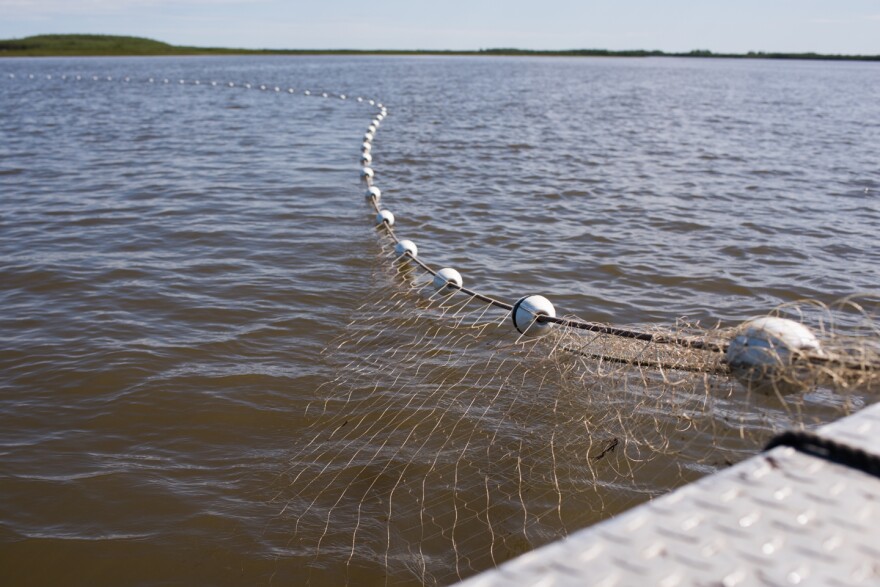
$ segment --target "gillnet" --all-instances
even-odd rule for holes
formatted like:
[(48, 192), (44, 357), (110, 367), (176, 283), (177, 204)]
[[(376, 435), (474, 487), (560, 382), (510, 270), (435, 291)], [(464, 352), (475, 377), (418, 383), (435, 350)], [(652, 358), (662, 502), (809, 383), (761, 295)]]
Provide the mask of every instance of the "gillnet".
[[(392, 250), (398, 239), (388, 230), (375, 278), (380, 285), (354, 316), (347, 329), (324, 353), (340, 375), (316, 391), (307, 410), (309, 423), (277, 495), (281, 513), (275, 522), (292, 533), (289, 554), (306, 559), (311, 583), (447, 584), (481, 571), (755, 454), (775, 434), (790, 429), (809, 429), (851, 413), (871, 401), (877, 383), (878, 331), (871, 314), (850, 301), (833, 310), (813, 303), (780, 307), (776, 313), (813, 325), (822, 341), (821, 353), (795, 353), (768, 373), (731, 372), (725, 352), (741, 330), (678, 324), (674, 328), (646, 330), (638, 338), (619, 335), (630, 330), (598, 325), (587, 331), (576, 318), (562, 319), (536, 336), (521, 335), (512, 325), (511, 312), (459, 287), (436, 286), (434, 271), (407, 253)], [(832, 317), (847, 316), (847, 326), (839, 326)]]
[[(853, 412), (874, 401), (880, 369), (880, 332), (876, 320), (876, 301), (847, 300), (832, 308), (809, 302), (778, 307), (776, 317), (811, 327), (802, 344), (791, 345), (772, 335), (773, 322), (728, 328), (682, 323), (666, 328), (637, 326), (630, 328), (584, 322), (576, 317), (557, 318), (536, 304), (524, 319), (517, 313), (529, 303), (507, 304), (465, 288), (452, 275), (431, 269), (392, 229), (393, 217), (379, 205), (380, 195), (369, 166), (362, 171), (380, 234), (374, 279), (376, 287), (322, 358), (338, 375), (312, 392), (285, 473), (278, 478), (274, 499), (278, 513), (264, 529), (271, 551), (286, 568), (304, 569), (311, 584), (447, 584), (486, 569), (753, 455), (773, 436), (785, 430), (810, 429)], [(352, 102), (379, 109), (364, 138), (362, 164), (371, 164), (372, 139), (387, 112), (381, 103), (357, 97)], [(282, 91), (282, 87), (226, 82), (219, 87)], [(287, 88), (286, 94), (313, 95)]]
[(528, 296), (511, 305), (464, 287), (459, 274), (448, 267), (438, 271), (419, 258), (416, 245), (395, 235), (393, 214), (380, 205), (381, 192), (373, 183), (372, 140), (387, 112), (382, 105), (364, 137), (362, 160), (367, 201), (375, 212), (382, 250), (377, 262), (376, 289), (324, 356), (339, 375), (315, 391), (306, 411), (308, 423), (277, 492), (279, 532), (290, 532), (284, 557), (302, 558), (312, 584), (447, 584), (486, 569), (748, 457), (781, 431), (807, 429), (838, 419), (873, 401), (880, 359), (875, 311), (850, 300), (832, 308), (810, 303), (792, 304), (734, 329), (681, 323), (671, 328), (621, 327), (585, 322), (575, 317), (556, 317), (552, 304), (541, 296)]

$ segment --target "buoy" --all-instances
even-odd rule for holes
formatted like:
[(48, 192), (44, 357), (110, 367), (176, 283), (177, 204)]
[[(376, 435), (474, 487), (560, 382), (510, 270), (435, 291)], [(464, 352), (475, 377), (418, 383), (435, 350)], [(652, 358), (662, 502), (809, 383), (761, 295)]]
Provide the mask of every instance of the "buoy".
[(377, 128), (375, 125), (371, 124), (368, 128), (368, 132), (373, 133), (373, 134), (376, 132)]
[(288, 90), (287, 90), (289, 94), (294, 94), (295, 90), (294, 88), (288, 88)]
[(275, 86), (274, 89), (275, 92), (277, 93), (281, 91), (280, 88), (281, 87)]
[(211, 84), (212, 86), (216, 87), (218, 84), (218, 82), (216, 81), (212, 81)]
[(372, 186), (365, 191), (365, 198), (370, 199), (374, 199), (377, 203), (381, 198), (381, 191), (377, 186)]
[(251, 87), (252, 87), (250, 83), (245, 83), (244, 86), (246, 89), (251, 89)]
[(383, 210), (378, 212), (376, 218), (376, 224), (380, 226), (384, 223), (389, 226), (393, 226), (395, 221), (394, 215), (388, 210)]
[(372, 179), (374, 176), (374, 171), (369, 167), (363, 167), (361, 171), (361, 175), (362, 179), (367, 180)]
[(152, 77), (148, 79), (148, 83), (154, 83), (154, 77), (153, 79)]
[(303, 94), (307, 96), (311, 95), (311, 92), (308, 90), (304, 90)]
[(530, 295), (524, 297), (517, 301), (512, 310), (511, 314), (514, 326), (519, 333), (529, 336), (539, 335), (553, 324), (546, 322), (541, 322), (537, 320), (537, 316), (547, 316), (556, 317), (555, 309), (551, 302), (545, 297), (538, 295)]
[(362, 145), (362, 150), (365, 152), (370, 152), (372, 148), (372, 146), (370, 142), (365, 141)]
[(363, 102), (363, 98), (361, 97), (357, 97), (357, 102), (361, 103)]
[(372, 157), (370, 153), (366, 152), (364, 154), (363, 152), (361, 159), (361, 163), (365, 165), (371, 163), (372, 161)]
[(433, 285), (437, 290), (446, 295), (453, 293), (462, 286), (463, 282), (460, 273), (456, 270), (452, 268), (443, 268), (437, 272), (433, 280)]
[(346, 100), (347, 98), (348, 97), (344, 94), (340, 94), (339, 97), (342, 100)]
[(395, 249), (395, 253), (400, 257), (404, 256), (408, 252), (412, 257), (416, 257), (418, 252), (417, 246), (410, 240), (401, 240), (396, 244)]
[(371, 121), (371, 125), (377, 128), (380, 126), (381, 120), (380, 120), (377, 118), (376, 118)]
[(364, 136), (364, 141), (369, 142), (370, 142), (374, 139), (374, 135), (370, 132), (366, 132)]
[(375, 104), (374, 100), (369, 100), (368, 102), (371, 106)]
[(322, 93), (322, 97), (326, 98), (329, 97), (328, 93), (324, 92)]
[(230, 88), (235, 86), (235, 83), (233, 82), (228, 82), (228, 87), (230, 87)]
[(265, 91), (267, 89), (266, 85), (262, 85), (262, 83), (259, 88), (260, 88), (261, 91)]
[(804, 325), (789, 319), (777, 317), (760, 317), (745, 322), (737, 330), (737, 334), (729, 344), (725, 357), (727, 362), (735, 376), (745, 384), (760, 390), (768, 387), (786, 393), (798, 391), (811, 383), (803, 372), (799, 373), (792, 367), (797, 356), (804, 353), (821, 354), (821, 345), (811, 330)]
[(200, 81), (199, 80), (195, 80), (194, 83), (194, 85), (200, 85)]

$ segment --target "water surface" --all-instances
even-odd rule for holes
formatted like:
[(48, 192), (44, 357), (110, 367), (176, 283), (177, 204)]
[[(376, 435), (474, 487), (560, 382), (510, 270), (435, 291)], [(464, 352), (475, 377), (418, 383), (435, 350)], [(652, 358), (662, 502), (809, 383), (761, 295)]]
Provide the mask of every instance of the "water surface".
[[(391, 109), (374, 142), (377, 183), (398, 220), (398, 233), (416, 241), (425, 260), (461, 270), (468, 285), (510, 301), (528, 293), (543, 293), (563, 312), (618, 324), (672, 323), (679, 317), (730, 325), (803, 297), (827, 303), (855, 294), (876, 300), (880, 257), (876, 236), (880, 227), (880, 72), (876, 64), (738, 60), (388, 57), (237, 57), (233, 58), (23, 59), (0, 61), (0, 555), (3, 584), (298, 584), (309, 560), (292, 551), (275, 498), (292, 452), (304, 444), (305, 402), (342, 367), (320, 350), (344, 331), (355, 309), (388, 279), (374, 269), (385, 262), (358, 179), (360, 139), (374, 111), (354, 96), (377, 97)], [(384, 582), (372, 568), (353, 582)], [(269, 85), (270, 91), (242, 89), (245, 82)]]

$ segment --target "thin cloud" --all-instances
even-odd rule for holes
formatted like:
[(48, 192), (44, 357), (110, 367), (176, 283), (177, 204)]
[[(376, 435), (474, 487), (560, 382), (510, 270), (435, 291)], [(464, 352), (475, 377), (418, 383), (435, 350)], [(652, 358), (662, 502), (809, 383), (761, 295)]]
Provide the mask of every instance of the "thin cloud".
[(848, 19), (842, 19), (820, 18), (812, 18), (809, 22), (816, 24), (851, 24), (856, 21)]
[(171, 5), (177, 6), (186, 5), (250, 5), (263, 2), (266, 0), (0, 0), (0, 15), (4, 16), (33, 17), (67, 15), (94, 15), (118, 13), (137, 8)]

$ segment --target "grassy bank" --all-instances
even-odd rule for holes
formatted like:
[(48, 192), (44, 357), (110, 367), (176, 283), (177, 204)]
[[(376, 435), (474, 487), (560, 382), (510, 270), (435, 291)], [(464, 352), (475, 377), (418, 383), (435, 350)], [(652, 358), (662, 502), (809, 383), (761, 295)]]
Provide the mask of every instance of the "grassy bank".
[(0, 57), (39, 56), (151, 56), (174, 55), (356, 55), (472, 55), (495, 56), (555, 56), (648, 57), (739, 58), (872, 61), (880, 61), (880, 55), (826, 55), (814, 53), (777, 53), (751, 52), (743, 54), (723, 54), (702, 50), (696, 50), (685, 53), (671, 53), (660, 51), (635, 50), (619, 51), (592, 49), (549, 51), (538, 51), (509, 48), (485, 49), (474, 51), (398, 50), (262, 50), (177, 46), (145, 38), (121, 36), (97, 35), (40, 35), (20, 39), (0, 40)]

